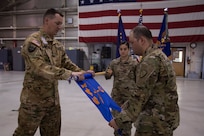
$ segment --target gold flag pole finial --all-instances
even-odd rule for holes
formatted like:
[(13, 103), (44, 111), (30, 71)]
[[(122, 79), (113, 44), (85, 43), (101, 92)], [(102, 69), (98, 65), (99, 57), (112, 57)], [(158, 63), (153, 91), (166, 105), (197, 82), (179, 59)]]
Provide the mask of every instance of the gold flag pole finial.
[(139, 11), (140, 14), (142, 14), (143, 9), (142, 8), (142, 4), (141, 2), (140, 7), (141, 7)]
[(121, 10), (119, 9), (117, 11), (119, 17), (121, 14)]

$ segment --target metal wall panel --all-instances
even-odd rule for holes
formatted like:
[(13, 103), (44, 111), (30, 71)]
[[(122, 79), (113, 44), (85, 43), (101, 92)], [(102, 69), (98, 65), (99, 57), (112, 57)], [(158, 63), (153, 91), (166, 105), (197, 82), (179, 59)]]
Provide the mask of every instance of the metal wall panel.
[(17, 45), (15, 46), (19, 47), (23, 45), (24, 41), (25, 40), (18, 40), (17, 43)]
[(35, 9), (36, 6), (35, 1), (36, 0), (31, 0), (23, 4), (16, 7), (16, 10), (25, 10), (29, 9), (30, 10), (31, 9)]
[(13, 30), (0, 30), (0, 36), (1, 38), (12, 37), (13, 35)]
[(0, 27), (9, 27), (13, 25), (13, 17), (11, 16), (0, 16), (1, 24), (0, 22)]
[(25, 3), (17, 7), (17, 10), (25, 10), (30, 9), (28, 10), (35, 9), (41, 9), (54, 8), (58, 8), (62, 7), (62, 4), (61, 3), (65, 0), (32, 0), (30, 1)]
[(35, 0), (35, 7), (39, 9), (55, 8), (57, 8), (62, 7), (62, 4), (61, 4), (63, 0)]
[[(78, 45), (78, 14), (77, 12), (78, 0), (56, 0), (52, 1), (48, 0), (31, 0), (22, 4), (17, 6), (15, 11), (12, 9), (1, 15), (0, 14), (0, 19), (4, 20), (0, 23), (0, 37), (4, 42), (7, 47), (11, 47), (14, 45), (13, 42), (16, 41), (18, 47), (22, 45), (25, 38), (30, 34), (36, 31), (38, 31), (40, 26), (42, 26), (43, 21), (42, 18), (45, 11), (49, 8), (61, 8), (64, 15), (64, 21), (65, 29), (64, 27), (63, 32), (64, 33), (60, 32), (56, 35), (61, 42), (65, 45), (65, 48), (73, 47), (77, 47)], [(68, 19), (72, 18), (72, 23), (68, 23)], [(11, 26), (15, 26), (13, 28), (9, 27)]]
[(19, 27), (23, 27), (34, 26), (38, 26), (36, 27), (42, 26), (43, 22), (42, 17), (44, 16), (41, 14), (32, 14), (28, 15), (17, 15), (16, 20), (16, 26)]
[[(66, 6), (69, 6), (67, 7), (72, 6), (78, 6), (78, 0), (66, 0)], [(62, 0), (62, 1), (63, 1), (64, 0)]]
[(66, 28), (65, 35), (66, 33), (66, 37), (78, 37), (78, 28)]
[(30, 9), (28, 10), (35, 9), (40, 9), (55, 8), (67, 7), (78, 6), (78, 0), (31, 0), (21, 5), (16, 8), (18, 10), (25, 10)]
[(36, 32), (36, 30), (17, 30), (16, 35), (16, 37), (22, 37), (23, 38), (24, 37), (25, 38), (29, 35), (34, 32)]

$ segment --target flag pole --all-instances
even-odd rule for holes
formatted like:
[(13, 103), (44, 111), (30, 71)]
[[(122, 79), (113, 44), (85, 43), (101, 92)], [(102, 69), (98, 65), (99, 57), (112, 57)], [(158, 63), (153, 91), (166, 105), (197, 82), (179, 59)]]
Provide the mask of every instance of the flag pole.
[(168, 8), (166, 8), (164, 10), (164, 14), (166, 15), (165, 26), (166, 24), (166, 29), (165, 32), (166, 30), (166, 35), (165, 42), (169, 42), (170, 41), (169, 37), (168, 26)]
[(142, 4), (141, 2), (140, 7), (141, 7), (139, 11), (140, 14), (139, 19), (138, 25), (142, 25), (143, 22), (142, 11), (143, 13)]
[(172, 59), (170, 45), (170, 41), (168, 27), (168, 8), (165, 8), (164, 11), (164, 13), (166, 17), (165, 22), (166, 20), (165, 25), (166, 25), (165, 30), (166, 35), (165, 40), (166, 47), (164, 48), (166, 48), (165, 51), (167, 56), (171, 61)]
[(97, 76), (101, 75), (105, 75), (106, 72), (104, 71), (100, 72), (96, 72), (95, 75)]
[(140, 7), (141, 7), (139, 13), (140, 11), (141, 16), (142, 15), (142, 11), (143, 11), (142, 7), (142, 3), (141, 2)]
[(119, 51), (119, 47), (120, 45), (123, 41), (127, 41), (127, 39), (124, 28), (121, 15), (121, 10), (119, 9), (117, 10), (118, 16), (118, 20), (119, 18), (118, 23), (118, 27), (117, 42), (117, 47), (116, 54), (116, 58), (120, 57)]

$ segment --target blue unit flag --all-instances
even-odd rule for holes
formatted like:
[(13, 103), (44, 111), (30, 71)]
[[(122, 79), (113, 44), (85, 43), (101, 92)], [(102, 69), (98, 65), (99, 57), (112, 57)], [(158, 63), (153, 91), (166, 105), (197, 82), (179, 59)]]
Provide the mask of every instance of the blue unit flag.
[(168, 28), (167, 23), (168, 25), (167, 18), (168, 16), (167, 11), (165, 11), (162, 23), (160, 30), (159, 37), (158, 35), (157, 43), (159, 46), (160, 47), (161, 47), (163, 52), (165, 53), (167, 57), (171, 55), (170, 42), (170, 40), (168, 34)]
[(119, 18), (118, 27), (117, 42), (116, 57), (116, 58), (120, 57), (119, 51), (119, 47), (122, 42), (127, 41), (127, 39), (124, 28), (122, 20), (120, 10), (118, 14)]
[(92, 76), (90, 73), (88, 73), (83, 76), (85, 76), (85, 80), (81, 81), (76, 80), (76, 82), (80, 87), (83, 91), (88, 97), (95, 105), (101, 113), (106, 120), (106, 121), (110, 122), (113, 118), (112, 114), (111, 113), (110, 108), (119, 111), (117, 112), (121, 112), (121, 109), (112, 99), (106, 92)]

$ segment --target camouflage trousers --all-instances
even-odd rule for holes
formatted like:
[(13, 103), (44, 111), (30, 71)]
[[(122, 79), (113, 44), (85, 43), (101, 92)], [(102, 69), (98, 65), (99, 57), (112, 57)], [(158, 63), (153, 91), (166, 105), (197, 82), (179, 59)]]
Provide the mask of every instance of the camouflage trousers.
[(137, 132), (136, 130), (135, 135), (136, 136), (173, 136), (173, 131), (172, 133), (164, 134), (154, 134), (150, 132)]
[(39, 127), (40, 132), (41, 136), (60, 136), (61, 122), (61, 110), (59, 105), (47, 108), (40, 108), (37, 106), (28, 106), (30, 107), (23, 105), (23, 106), (21, 105), (19, 109), (18, 122), (18, 126), (14, 132), (13, 136), (34, 136), (35, 133), (38, 127)]
[[(123, 123), (122, 128), (120, 128), (121, 131), (119, 134), (119, 131), (114, 131), (114, 136), (127, 136), (131, 136), (132, 122), (126, 122), (124, 123)], [(116, 111), (112, 111), (113, 116), (117, 116), (117, 114), (120, 114)], [(121, 135), (120, 133), (121, 133), (123, 134)]]

